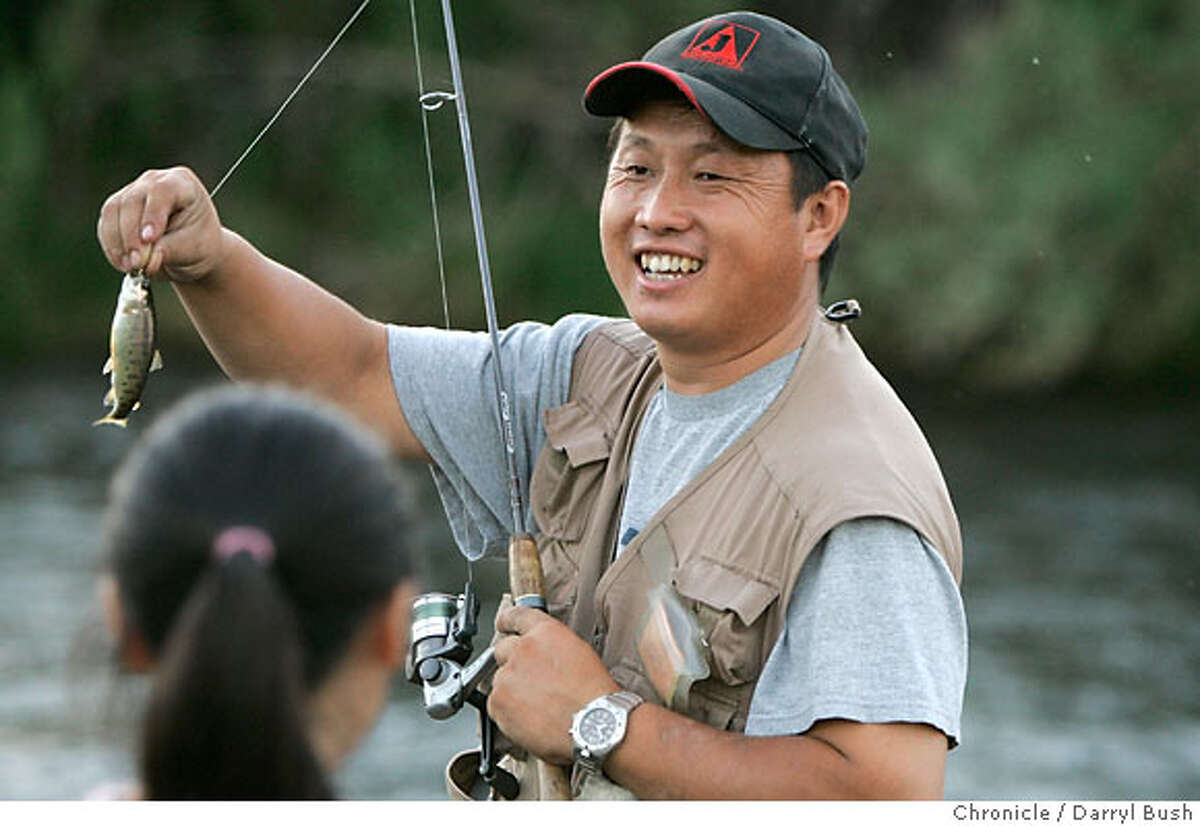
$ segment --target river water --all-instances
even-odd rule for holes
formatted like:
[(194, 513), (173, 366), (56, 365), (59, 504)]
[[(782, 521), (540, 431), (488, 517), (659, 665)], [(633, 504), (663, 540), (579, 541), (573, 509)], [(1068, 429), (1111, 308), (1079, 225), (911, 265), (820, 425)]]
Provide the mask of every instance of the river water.
[[(927, 389), (907, 396), (943, 464), (963, 525), (966, 548), (965, 599), (971, 636), (970, 672), (964, 713), (963, 744), (949, 756), (946, 793), (950, 798), (1196, 798), (1200, 786), (1200, 398), (1108, 399), (1101, 395), (1003, 403), (944, 397)], [(48, 371), (5, 378), (5, 422), (0, 428), (0, 799), (79, 799), (96, 785), (133, 776), (132, 743), (144, 681), (115, 674), (93, 593), (100, 552), (98, 527), (108, 475), (149, 421), (189, 388), (219, 380), (218, 373), (175, 370), (156, 375), (128, 431), (87, 426), (99, 414), (104, 382), (98, 374)], [(448, 722), (433, 722), (422, 712), (416, 689), (398, 679), (381, 723), (336, 779), (342, 794), (350, 798), (439, 799), (445, 759), (475, 739), (475, 721), (468, 711)], [(454, 556), (424, 468), (413, 468), (411, 486), (418, 513), (429, 514), (415, 529), (414, 544), (430, 559), (425, 576), (430, 588), (457, 590), (466, 568)], [(499, 590), (503, 568), (492, 563), (476, 572), (489, 599)]]

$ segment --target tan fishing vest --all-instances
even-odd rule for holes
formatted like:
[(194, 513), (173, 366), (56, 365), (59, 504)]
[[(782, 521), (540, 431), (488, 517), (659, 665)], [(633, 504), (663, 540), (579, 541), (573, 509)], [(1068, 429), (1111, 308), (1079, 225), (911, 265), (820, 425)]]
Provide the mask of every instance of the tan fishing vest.
[(646, 594), (658, 581), (670, 582), (697, 617), (706, 641), (711, 676), (692, 685), (685, 713), (720, 729), (744, 730), (752, 691), (784, 622), (791, 593), (804, 560), (823, 536), (841, 521), (868, 516), (888, 517), (911, 525), (942, 554), (958, 582), (961, 578), (961, 534), (946, 485), (922, 432), (892, 389), (867, 360), (846, 327), (817, 313), (803, 350), (784, 388), (760, 419), (660, 509), (611, 565), (634, 438), (651, 399), (663, 382), (654, 342), (629, 321), (605, 322), (587, 336), (575, 357), (568, 403), (543, 413), (547, 437), (532, 474), (531, 493), (550, 611), (592, 643), (618, 684), (662, 705), (636, 653), (635, 633), (646, 606)]

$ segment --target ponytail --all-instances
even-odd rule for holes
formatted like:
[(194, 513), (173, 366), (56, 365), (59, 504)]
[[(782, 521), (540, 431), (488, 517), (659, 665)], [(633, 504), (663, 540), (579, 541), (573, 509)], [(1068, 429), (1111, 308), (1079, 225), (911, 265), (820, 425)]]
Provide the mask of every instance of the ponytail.
[(182, 607), (178, 619), (167, 638), (146, 715), (141, 748), (141, 774), (148, 799), (329, 799), (333, 793), (310, 743), (306, 724), (302, 653), (294, 614), (268, 568), (248, 550), (214, 560)]
[(106, 519), (105, 541), (125, 617), (156, 664), (156, 673), (141, 742), (140, 771), (144, 793), (153, 799), (307, 799), (332, 797), (331, 787), (312, 745), (309, 709), (375, 606), (383, 604), (411, 571), (402, 488), (385, 445), (337, 411), (282, 391), (232, 387), (194, 396), (155, 423), (115, 474)]

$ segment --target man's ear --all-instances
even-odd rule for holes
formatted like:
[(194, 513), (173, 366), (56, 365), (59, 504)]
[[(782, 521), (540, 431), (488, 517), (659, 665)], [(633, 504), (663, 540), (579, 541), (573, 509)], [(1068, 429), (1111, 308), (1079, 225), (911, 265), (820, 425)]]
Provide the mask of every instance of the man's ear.
[(406, 579), (396, 586), (387, 600), (375, 613), (373, 620), (374, 626), (372, 633), (372, 652), (390, 669), (396, 669), (403, 661), (407, 653), (412, 604), (417, 595), (417, 585), (412, 579)]
[(120, 600), (119, 591), (115, 578), (110, 574), (104, 574), (97, 583), (97, 593), (106, 627), (118, 650), (118, 657), (121, 667), (136, 673), (148, 673), (153, 667), (153, 659), (141, 633), (138, 629), (127, 622)]
[(818, 261), (841, 230), (847, 219), (850, 205), (850, 191), (847, 184), (840, 180), (831, 180), (821, 190), (808, 196), (802, 208), (805, 214), (805, 224), (804, 256), (806, 260)]

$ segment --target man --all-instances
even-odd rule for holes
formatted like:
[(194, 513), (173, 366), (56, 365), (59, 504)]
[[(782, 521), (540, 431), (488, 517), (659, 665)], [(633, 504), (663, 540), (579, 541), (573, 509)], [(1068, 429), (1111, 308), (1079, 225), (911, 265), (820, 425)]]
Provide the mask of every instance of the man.
[[(848, 313), (822, 313), (817, 300), (849, 209), (850, 186), (865, 162), (866, 125), (822, 47), (775, 19), (741, 11), (702, 20), (664, 38), (641, 61), (614, 66), (591, 82), (584, 99), (590, 113), (618, 117), (599, 218), (605, 266), (633, 322), (570, 315), (554, 325), (519, 324), (505, 332), (503, 365), (515, 404), (519, 472), (537, 532), (552, 616), (522, 607), (501, 613), (490, 712), (511, 741), (547, 762), (576, 765), (577, 787), (598, 795), (613, 784), (637, 797), (810, 798), (941, 796), (947, 748), (957, 742), (966, 664), (966, 629), (958, 589), (962, 546), (953, 508), (932, 454), (907, 411), (862, 355), (844, 325)], [(179, 169), (147, 173), (105, 202), (98, 230), (112, 265), (167, 274), (220, 365), (233, 377), (281, 379), (331, 397), (381, 431), (402, 455), (431, 462), (459, 545), (470, 556), (501, 546), (511, 530), (486, 340), (478, 335), (388, 326), (371, 321), (223, 228), (196, 176)]]

